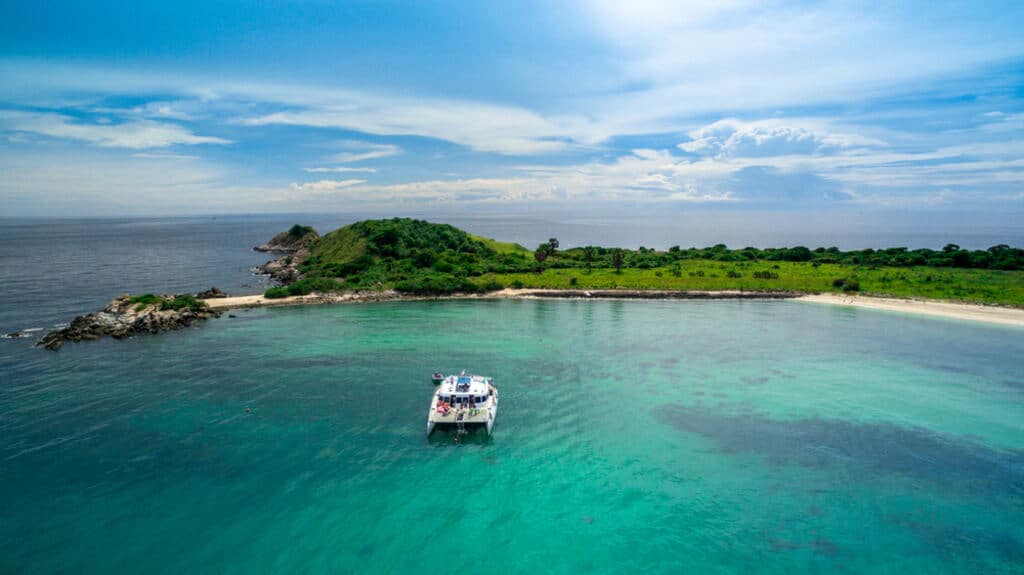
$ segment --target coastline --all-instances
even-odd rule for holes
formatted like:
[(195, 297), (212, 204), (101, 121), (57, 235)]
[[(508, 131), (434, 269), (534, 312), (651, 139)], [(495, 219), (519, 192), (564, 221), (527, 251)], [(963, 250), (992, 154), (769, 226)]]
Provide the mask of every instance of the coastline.
[(309, 295), (272, 299), (259, 295), (206, 299), (205, 303), (216, 311), (245, 308), (387, 301), (418, 301), (436, 299), (544, 299), (549, 298), (572, 299), (788, 299), (800, 302), (846, 306), (999, 324), (1024, 327), (1024, 309), (951, 302), (919, 300), (843, 294), (809, 294), (797, 292), (700, 291), (644, 290), (585, 290), (535, 289), (508, 289), (482, 294), (471, 294), (444, 296), (412, 296), (389, 290), (377, 292), (349, 292)]
[(1024, 309), (952, 302), (839, 294), (811, 294), (798, 297), (793, 301), (845, 306), (930, 316), (1024, 327)]
[(514, 289), (510, 288), (481, 294), (427, 295), (407, 295), (392, 290), (361, 292), (318, 293), (280, 298), (267, 298), (260, 294), (255, 295), (202, 299), (211, 309), (219, 311), (259, 307), (273, 307), (387, 301), (413, 301), (451, 299), (659, 299), (792, 299), (805, 295), (797, 292), (780, 291), (772, 292), (745, 292), (737, 290), (708, 291), (652, 290), (593, 290), (575, 289), (571, 290), (532, 288)]

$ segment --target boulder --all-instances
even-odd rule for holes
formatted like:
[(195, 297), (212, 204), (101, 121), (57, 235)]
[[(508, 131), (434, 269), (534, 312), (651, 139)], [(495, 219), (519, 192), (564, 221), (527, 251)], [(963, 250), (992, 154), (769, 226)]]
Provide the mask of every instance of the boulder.
[(229, 295), (216, 287), (211, 287), (210, 289), (197, 293), (196, 297), (200, 299), (225, 298)]

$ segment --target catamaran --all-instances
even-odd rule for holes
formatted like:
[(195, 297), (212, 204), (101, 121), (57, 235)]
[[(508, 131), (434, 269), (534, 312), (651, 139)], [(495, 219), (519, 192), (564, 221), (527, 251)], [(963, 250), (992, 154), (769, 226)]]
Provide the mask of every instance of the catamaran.
[(460, 375), (448, 375), (435, 388), (427, 418), (427, 428), (428, 436), (437, 426), (454, 427), (461, 431), (469, 427), (484, 427), (489, 436), (492, 432), (498, 405), (498, 391), (490, 377), (466, 375), (464, 370)]

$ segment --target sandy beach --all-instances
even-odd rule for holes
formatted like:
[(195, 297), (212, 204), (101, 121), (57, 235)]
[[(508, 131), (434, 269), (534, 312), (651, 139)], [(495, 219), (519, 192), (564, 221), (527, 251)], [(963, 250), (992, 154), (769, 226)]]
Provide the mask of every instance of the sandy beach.
[(269, 299), (261, 295), (255, 295), (205, 299), (203, 301), (214, 310), (221, 310), (258, 307), (267, 307), (400, 300), (455, 299), (534, 299), (551, 298), (608, 299), (786, 299), (798, 297), (802, 294), (790, 292), (694, 291), (664, 290), (587, 290), (529, 289), (508, 289), (480, 294), (465, 294), (446, 296), (422, 296), (402, 294), (392, 290), (359, 292), (317, 293), (301, 296)]
[(795, 301), (835, 305), (839, 305), (881, 310), (943, 317), (964, 320), (979, 321), (1024, 327), (1024, 309), (935, 301), (888, 298), (841, 294), (816, 294), (798, 297)]
[(848, 306), (1001, 324), (1024, 327), (1024, 309), (935, 301), (888, 298), (841, 294), (816, 294), (806, 295), (789, 292), (690, 291), (638, 290), (567, 290), (545, 289), (506, 289), (490, 293), (437, 297), (403, 295), (394, 291), (318, 294), (272, 299), (259, 295), (239, 296), (204, 300), (212, 309), (221, 310), (246, 308), (401, 300), (446, 299), (529, 299), (552, 298), (609, 299), (791, 299), (802, 302)]

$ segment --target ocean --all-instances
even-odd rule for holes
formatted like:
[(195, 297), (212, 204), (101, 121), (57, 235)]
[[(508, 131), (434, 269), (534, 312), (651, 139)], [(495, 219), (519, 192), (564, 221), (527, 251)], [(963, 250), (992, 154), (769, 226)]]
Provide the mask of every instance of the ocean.
[[(1018, 328), (787, 301), (507, 301), (400, 302), (240, 311), (175, 333), (67, 345), (58, 353), (35, 349), (26, 338), (0, 341), (0, 572), (435, 573), (475, 570), (497, 573), (1021, 573), (1024, 556), (1024, 331)], [(48, 327), (99, 307), (120, 291), (196, 291), (215, 285), (232, 293), (259, 292), (266, 286), (248, 270), (266, 256), (248, 251), (294, 217), (3, 222), (0, 330)], [(472, 435), (456, 445), (448, 432), (424, 436), (431, 372), (466, 370), (493, 376), (502, 394), (494, 436)]]

